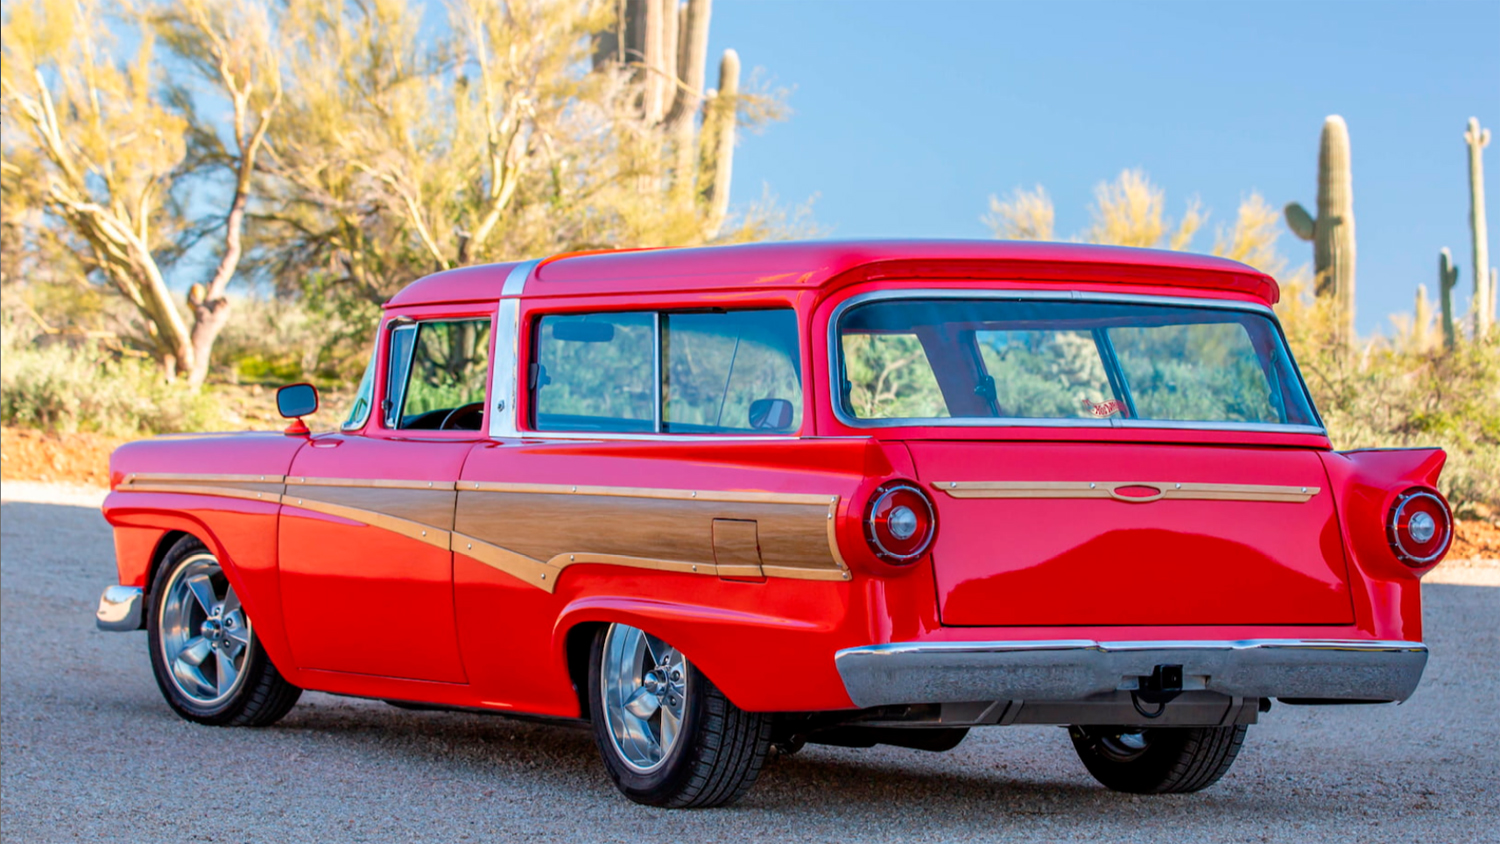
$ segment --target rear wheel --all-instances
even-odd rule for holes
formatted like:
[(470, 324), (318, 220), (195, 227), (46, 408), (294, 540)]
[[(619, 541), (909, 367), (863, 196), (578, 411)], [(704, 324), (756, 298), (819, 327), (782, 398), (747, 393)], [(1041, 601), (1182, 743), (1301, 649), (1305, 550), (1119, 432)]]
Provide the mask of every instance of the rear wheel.
[(590, 711), (595, 739), (606, 767), (619, 789), (631, 800), (648, 805), (675, 808), (720, 807), (735, 802), (753, 785), (765, 762), (771, 740), (772, 717), (743, 711), (731, 702), (673, 646), (636, 628), (617, 623), (597, 632), (591, 653), (589, 676)]
[(301, 690), (282, 678), (255, 636), (250, 620), (216, 558), (199, 540), (187, 536), (172, 547), (158, 569), (152, 588), (147, 631), (154, 675), (166, 701), (185, 720), (216, 726), (265, 726), (282, 718), (298, 700)]
[(1166, 728), (1073, 726), (1069, 731), (1076, 751), (1087, 769), (1100, 783), (1113, 790), (1141, 794), (1180, 793), (1198, 791), (1215, 783), (1228, 771), (1243, 743), (1247, 726)]

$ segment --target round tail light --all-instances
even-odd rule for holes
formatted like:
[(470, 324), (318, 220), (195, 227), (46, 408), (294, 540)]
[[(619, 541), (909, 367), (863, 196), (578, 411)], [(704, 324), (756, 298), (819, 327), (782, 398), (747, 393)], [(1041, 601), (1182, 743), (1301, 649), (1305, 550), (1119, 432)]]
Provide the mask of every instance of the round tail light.
[(1451, 513), (1445, 501), (1433, 491), (1414, 488), (1402, 494), (1393, 504), (1387, 526), (1387, 533), (1390, 545), (1397, 558), (1411, 567), (1422, 567), (1437, 561), (1448, 549), (1453, 534)]
[(934, 537), (936, 525), (935, 511), (930, 499), (919, 487), (904, 481), (892, 481), (876, 489), (866, 510), (865, 527), (866, 539), (873, 553), (883, 561), (895, 564), (906, 564), (914, 561), (927, 551)]

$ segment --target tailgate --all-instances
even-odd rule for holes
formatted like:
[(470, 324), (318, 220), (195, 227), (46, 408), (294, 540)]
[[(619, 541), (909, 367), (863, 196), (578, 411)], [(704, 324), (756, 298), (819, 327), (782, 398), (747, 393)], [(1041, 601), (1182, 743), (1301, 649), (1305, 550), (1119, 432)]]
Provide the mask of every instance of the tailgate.
[(1084, 443), (908, 442), (921, 481), (934, 495), (940, 527), (932, 550), (942, 623), (953, 626), (1052, 625), (1248, 625), (1345, 624), (1353, 622), (1345, 557), (1325, 470), (1315, 451), (1305, 449)]

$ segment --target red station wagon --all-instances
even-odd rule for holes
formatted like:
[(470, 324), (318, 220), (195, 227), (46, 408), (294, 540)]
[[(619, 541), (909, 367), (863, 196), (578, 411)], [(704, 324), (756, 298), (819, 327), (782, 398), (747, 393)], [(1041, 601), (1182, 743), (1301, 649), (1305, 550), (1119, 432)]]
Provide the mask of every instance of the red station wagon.
[(259, 726), (277, 721), (305, 688), (408, 705), (587, 720), (613, 780), (632, 801), (676, 807), (726, 805), (750, 788), (772, 747), (791, 753), (806, 743), (949, 750), (974, 726), (1065, 724), (1084, 766), (1108, 788), (1144, 793), (1197, 791), (1224, 775), (1256, 717), (1272, 705), (1398, 702), (1413, 694), (1424, 668), (1419, 580), (1448, 550), (1453, 520), (1435, 485), (1446, 456), (1437, 448), (1334, 452), (1272, 312), (1278, 285), (1247, 265), (1198, 255), (1077, 245), (933, 241), (796, 243), (571, 255), (447, 271), (416, 281), (388, 302), (353, 411), (337, 432), (310, 434), (300, 418), (317, 409), (313, 387), (295, 384), (278, 394), (287, 431), (154, 438), (115, 451), (104, 515), (114, 527), (120, 583), (105, 590), (97, 620), (104, 630), (147, 630), (155, 678), (172, 709), (198, 724)]

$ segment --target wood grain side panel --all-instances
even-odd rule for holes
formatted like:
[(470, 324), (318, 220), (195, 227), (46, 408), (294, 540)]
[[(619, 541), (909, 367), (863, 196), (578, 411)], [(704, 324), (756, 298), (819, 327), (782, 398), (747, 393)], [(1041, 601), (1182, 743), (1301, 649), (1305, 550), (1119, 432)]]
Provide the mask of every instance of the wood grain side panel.
[(239, 484), (234, 486), (205, 483), (138, 481), (130, 484), (122, 483), (116, 489), (120, 492), (148, 492), (186, 494), (240, 499), (276, 503), (281, 500), (281, 484)]
[(733, 579), (763, 580), (756, 522), (745, 520), (714, 519), (712, 523), (712, 537), (716, 564), (721, 577)]
[(287, 506), (344, 519), (395, 533), (446, 550), (450, 549), (450, 532), (432, 525), (391, 516), (383, 513), (316, 500), (286, 496), (282, 502)]
[(808, 496), (819, 503), (730, 502), (673, 498), (641, 498), (550, 493), (477, 492), (460, 488), (455, 530), (537, 560), (550, 560), (561, 555), (582, 553), (628, 558), (645, 558), (708, 566), (714, 566), (713, 519), (756, 521), (761, 562), (779, 570), (832, 572), (842, 580), (841, 567), (830, 549), (828, 529), (829, 498)]
[(397, 488), (288, 485), (284, 503), (297, 507), (302, 500), (309, 500), (381, 514), (430, 526), (446, 531), (452, 529), (456, 494), (452, 490)]

